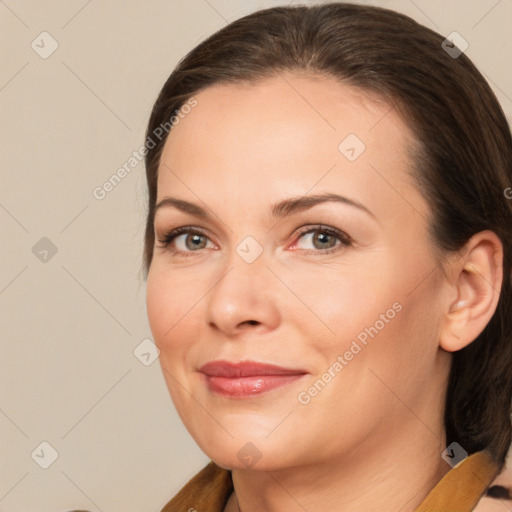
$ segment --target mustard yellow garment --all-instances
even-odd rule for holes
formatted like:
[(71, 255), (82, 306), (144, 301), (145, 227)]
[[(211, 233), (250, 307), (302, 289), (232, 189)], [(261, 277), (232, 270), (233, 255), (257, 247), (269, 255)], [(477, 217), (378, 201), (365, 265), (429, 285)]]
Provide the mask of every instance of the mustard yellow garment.
[[(469, 456), (457, 466), (453, 468), (440, 480), (414, 512), (469, 512), (473, 510), (482, 496), (499, 472), (497, 464), (493, 461), (486, 451), (480, 451)], [(162, 512), (189, 512), (195, 510), (199, 512), (222, 512), (229, 497), (233, 490), (233, 486), (230, 471), (221, 468), (211, 461), (207, 466), (194, 476), (162, 510)]]

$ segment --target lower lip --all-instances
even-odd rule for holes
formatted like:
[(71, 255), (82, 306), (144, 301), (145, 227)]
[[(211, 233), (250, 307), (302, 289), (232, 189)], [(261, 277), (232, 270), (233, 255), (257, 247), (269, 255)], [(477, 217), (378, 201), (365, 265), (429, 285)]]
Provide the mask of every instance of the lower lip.
[(213, 376), (208, 376), (203, 374), (206, 379), (207, 384), (210, 390), (216, 393), (231, 397), (245, 398), (261, 394), (268, 391), (290, 384), (302, 378), (306, 374), (280, 375), (269, 375), (232, 378)]

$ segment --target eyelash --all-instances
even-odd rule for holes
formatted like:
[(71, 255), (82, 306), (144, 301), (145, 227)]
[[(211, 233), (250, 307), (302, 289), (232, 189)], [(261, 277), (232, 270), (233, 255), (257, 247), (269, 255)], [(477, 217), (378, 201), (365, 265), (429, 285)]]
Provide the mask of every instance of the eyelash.
[[(312, 252), (316, 254), (329, 254), (337, 251), (344, 247), (349, 247), (353, 246), (353, 240), (347, 234), (340, 230), (328, 226), (320, 225), (316, 225), (314, 226), (306, 226), (299, 229), (296, 235), (296, 239), (298, 240), (307, 234), (316, 232), (325, 233), (336, 237), (341, 243), (326, 249), (314, 249), (306, 253), (309, 254)], [(163, 238), (158, 240), (160, 248), (167, 249), (172, 242), (181, 234), (195, 234), (207, 237), (207, 235), (201, 229), (190, 226), (183, 226), (170, 231), (165, 234)], [(201, 251), (185, 251), (173, 250), (173, 254), (179, 254), (183, 256), (191, 256), (195, 253)]]
[[(201, 235), (207, 237), (207, 236), (203, 231), (198, 228), (195, 228), (191, 226), (184, 226), (172, 230), (165, 234), (163, 238), (158, 240), (160, 244), (159, 247), (167, 249), (172, 242), (180, 235), (185, 233), (188, 234), (194, 234)], [(192, 256), (194, 252), (200, 252), (198, 251), (183, 251), (173, 250), (172, 252), (176, 254), (181, 254), (184, 256)]]
[[(307, 234), (312, 233), (322, 233), (331, 235), (337, 238), (341, 243), (329, 248), (323, 250), (321, 249), (315, 249), (311, 250), (312, 253), (321, 254), (330, 254), (339, 251), (343, 247), (350, 247), (353, 245), (353, 241), (347, 234), (342, 231), (332, 227), (321, 225), (314, 226), (307, 226), (299, 229), (296, 236), (298, 240)], [(310, 255), (310, 252), (306, 253)]]

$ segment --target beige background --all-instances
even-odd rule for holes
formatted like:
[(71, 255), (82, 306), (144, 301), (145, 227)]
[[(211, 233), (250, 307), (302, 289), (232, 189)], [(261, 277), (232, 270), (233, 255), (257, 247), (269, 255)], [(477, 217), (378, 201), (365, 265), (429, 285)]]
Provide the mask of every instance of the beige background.
[[(144, 165), (140, 164), (100, 201), (92, 194), (143, 144), (145, 126), (155, 97), (177, 60), (204, 37), (247, 12), (287, 2), (239, 0), (59, 1), (0, 0), (1, 67), (0, 72), (1, 159), (0, 218), (2, 244), (0, 274), (1, 340), (0, 365), (0, 512), (53, 512), (79, 508), (106, 512), (157, 511), (207, 460), (188, 435), (173, 408), (157, 360), (147, 367), (132, 353), (144, 339), (151, 338), (145, 310), (145, 284), (139, 274), (145, 209)], [(457, 30), (469, 43), (468, 54), (486, 75), (510, 120), (512, 111), (512, 70), (511, 0), (392, 0), (367, 2), (401, 11), (445, 35)], [(51, 462), (51, 448), (40, 443), (47, 441), (59, 456), (46, 470), (39, 465)], [(55, 52), (43, 59), (40, 54), (51, 50), (51, 37), (59, 44)]]

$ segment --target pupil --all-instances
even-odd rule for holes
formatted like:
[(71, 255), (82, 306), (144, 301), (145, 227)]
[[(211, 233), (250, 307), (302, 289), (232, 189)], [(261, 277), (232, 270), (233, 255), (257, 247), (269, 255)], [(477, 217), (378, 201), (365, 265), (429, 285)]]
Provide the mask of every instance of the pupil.
[(190, 244), (187, 243), (188, 248), (200, 248), (204, 247), (204, 241), (201, 239), (202, 235), (199, 235), (195, 234), (188, 237), (187, 238), (187, 242), (191, 240), (192, 240)]
[(316, 240), (317, 242), (321, 242), (320, 243), (321, 248), (324, 247), (322, 244), (327, 244), (328, 245), (329, 240), (328, 240), (331, 235), (325, 233), (321, 233), (317, 235)]

